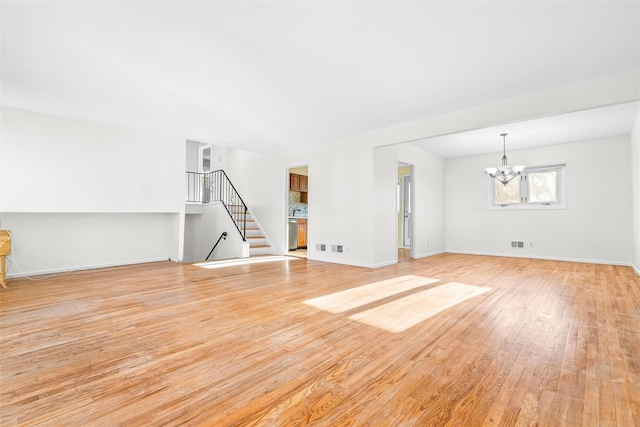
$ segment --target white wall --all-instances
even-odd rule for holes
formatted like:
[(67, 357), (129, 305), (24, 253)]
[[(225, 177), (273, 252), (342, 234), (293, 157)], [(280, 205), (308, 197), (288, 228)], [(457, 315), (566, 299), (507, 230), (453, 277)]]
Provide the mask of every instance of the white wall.
[[(181, 213), (184, 209), (184, 187), (185, 146), (183, 140), (16, 109), (2, 107), (1, 128), (2, 157), (0, 163), (2, 206), (0, 225), (13, 234), (16, 261), (24, 273), (28, 274), (166, 259), (181, 259)], [(15, 268), (8, 273), (17, 274)]]
[[(355, 138), (302, 148), (294, 152), (286, 153), (280, 156), (284, 165), (281, 172), (282, 178), (286, 177), (286, 168), (307, 164), (309, 180), (308, 197), (308, 259), (370, 267), (373, 266), (374, 241), (373, 224), (373, 209), (374, 205), (373, 184), (374, 177), (373, 148), (370, 142)], [(345, 251), (341, 253), (331, 252), (331, 245), (342, 245)], [(282, 204), (282, 224), (286, 224), (286, 204)], [(328, 250), (324, 252), (315, 249), (315, 244), (325, 244)], [(284, 241), (284, 230), (282, 234)]]
[(190, 140), (186, 140), (186, 171), (193, 172), (199, 172), (200, 170), (199, 166), (200, 158), (200, 147), (204, 145), (210, 145), (211, 149), (211, 161), (210, 170), (213, 171), (219, 170), (225, 168), (226, 152), (226, 147), (222, 147), (199, 142)]
[(199, 160), (199, 151), (200, 143), (195, 141), (187, 140), (186, 143), (186, 158), (185, 167), (186, 165), (185, 171), (192, 172), (198, 172)]
[(396, 188), (398, 161), (413, 164), (413, 179), (414, 195), (413, 218), (414, 226), (413, 241), (414, 257), (418, 258), (443, 252), (445, 248), (445, 160), (407, 144), (400, 144), (375, 148), (375, 186), (374, 195), (375, 199), (374, 216), (375, 253), (374, 266), (397, 262), (397, 230), (398, 226), (396, 206)]
[(2, 107), (2, 155), (0, 173), (2, 177), (3, 212), (179, 212), (183, 203), (183, 191), (185, 156), (184, 140), (122, 129), (49, 115)]
[[(384, 164), (386, 160), (373, 157), (375, 148), (446, 134), (487, 127), (500, 124), (548, 116), (637, 100), (640, 85), (637, 72), (630, 72), (569, 86), (441, 115), (419, 119), (415, 121), (333, 141), (313, 147), (305, 147), (279, 156), (287, 167), (309, 164), (309, 258), (371, 267), (388, 263), (391, 255), (387, 240), (392, 239), (391, 232), (385, 228), (379, 242), (375, 236), (379, 231), (378, 226), (386, 221), (389, 195), (383, 192), (379, 197), (375, 186), (389, 178), (376, 176), (381, 166), (384, 174), (392, 174)], [(416, 225), (428, 229), (423, 233), (419, 231), (418, 244), (431, 243), (429, 247), (417, 246), (417, 257), (437, 252), (441, 249), (439, 239), (445, 239), (439, 219), (433, 223)], [(317, 243), (346, 245), (348, 252), (342, 254), (322, 253), (314, 250)], [(433, 200), (423, 200), (427, 209), (437, 209), (439, 198), (436, 190), (430, 193)], [(474, 243), (474, 251), (494, 250)], [(411, 158), (402, 159), (399, 155), (400, 160), (415, 164)], [(433, 212), (431, 218), (438, 218), (441, 213)], [(424, 236), (434, 236), (435, 244)], [(426, 185), (439, 185), (427, 179)], [(466, 226), (463, 220), (459, 225), (465, 230)], [(376, 209), (383, 209), (379, 216)], [(496, 163), (492, 156), (490, 164)], [(480, 172), (487, 166), (483, 163)], [(456, 214), (464, 217), (463, 211)], [(447, 230), (454, 228), (448, 224)]]
[[(377, 176), (379, 162), (373, 158), (376, 147), (499, 124), (636, 100), (639, 88), (637, 72), (632, 72), (443, 115), (424, 118), (416, 121), (297, 150), (276, 156), (265, 156), (238, 150), (228, 150), (224, 168), (280, 252), (285, 249), (287, 167), (309, 164), (309, 258), (369, 267), (389, 263), (391, 253), (387, 246), (388, 230), (377, 240), (377, 225), (386, 223), (387, 207), (378, 217), (377, 208), (387, 205), (389, 195), (376, 193), (375, 184), (386, 178)], [(0, 226), (7, 228), (6, 212), (85, 213), (112, 213), (128, 227), (120, 213), (178, 213), (178, 236), (177, 251), (171, 249), (169, 256), (181, 258), (184, 239), (184, 198), (185, 140), (165, 137), (3, 107), (0, 154)], [(420, 244), (428, 237), (431, 247), (417, 247), (417, 256), (439, 251), (443, 236), (438, 212), (431, 212), (429, 221), (416, 226)], [(462, 233), (467, 227), (467, 220), (478, 225), (483, 221), (466, 215), (464, 210), (453, 210), (447, 205), (447, 213), (452, 213)], [(476, 245), (478, 237), (458, 245), (458, 233), (454, 233), (446, 244), (473, 250), (493, 250), (491, 241), (487, 247)], [(438, 209), (438, 182), (419, 176), (424, 186), (435, 185), (423, 209)], [(344, 245), (348, 252), (340, 254), (314, 251), (317, 243)], [(67, 252), (68, 265), (85, 264), (83, 253)], [(45, 259), (34, 259), (33, 271), (47, 270)], [(493, 156), (472, 165), (480, 167), (480, 171), (497, 160)], [(580, 256), (617, 257), (604, 250)], [(437, 170), (437, 159), (424, 159), (425, 164), (434, 163), (435, 170), (426, 173), (430, 176)], [(48, 220), (39, 215), (33, 227), (37, 229)], [(165, 233), (165, 226), (154, 222), (155, 233)], [(147, 257), (147, 252), (129, 256), (130, 260)], [(157, 256), (150, 243), (146, 250), (151, 258)], [(412, 159), (399, 154), (397, 159), (416, 164)], [(554, 252), (535, 246), (536, 250), (546, 255)], [(621, 186), (628, 185), (627, 201), (631, 191), (630, 178)], [(111, 259), (118, 247), (114, 245), (106, 259)], [(455, 165), (447, 164), (447, 180)], [(631, 241), (627, 238), (627, 252), (631, 253)], [(627, 234), (633, 222), (627, 217)], [(446, 230), (457, 230), (449, 222)], [(456, 185), (447, 183), (447, 191)], [(387, 166), (382, 166), (383, 173), (387, 174)], [(626, 215), (632, 215), (629, 205)], [(613, 213), (617, 218), (625, 213)]]
[[(389, 177), (393, 172), (385, 164), (388, 159), (374, 158), (374, 148), (445, 134), (453, 133), (505, 123), (559, 114), (607, 105), (637, 100), (639, 85), (637, 72), (631, 72), (521, 97), (439, 116), (434, 116), (399, 125), (341, 139), (312, 147), (306, 147), (280, 156), (286, 166), (309, 164), (309, 258), (327, 261), (372, 267), (390, 262), (391, 254), (387, 240), (394, 239), (390, 230), (379, 230), (380, 223), (385, 225), (391, 197), (384, 192), (378, 196), (376, 186), (390, 178), (377, 175), (380, 170)], [(456, 231), (456, 227), (449, 223), (449, 209), (447, 209), (446, 230), (455, 232), (444, 248), (450, 250), (504, 253), (496, 243), (479, 238), (469, 240)], [(437, 224), (443, 224), (440, 219), (433, 223), (416, 225), (419, 245), (424, 245), (428, 239), (431, 246), (416, 246), (416, 256), (422, 256), (441, 251), (440, 240), (447, 236)], [(485, 228), (477, 218), (468, 218), (463, 206), (460, 211), (454, 211), (453, 215), (462, 219), (455, 223), (462, 230), (468, 229), (470, 223)], [(530, 255), (573, 256), (555, 246), (546, 251), (543, 241)], [(315, 244), (344, 244), (348, 251), (342, 254), (315, 251)], [(622, 259), (626, 256), (605, 251), (575, 255), (582, 260), (594, 256), (604, 261), (611, 256)], [(441, 199), (437, 190), (430, 193), (434, 200), (423, 200), (426, 209), (435, 209)], [(398, 156), (399, 160), (415, 163), (412, 159)], [(432, 211), (431, 218), (438, 218), (441, 214)], [(427, 177), (424, 185), (435, 185)], [(493, 155), (486, 164), (496, 163)], [(479, 190), (483, 195), (486, 190), (483, 185)], [(487, 166), (483, 160), (480, 171)], [(417, 231), (421, 227), (427, 228), (424, 232)], [(631, 251), (628, 241), (626, 250)], [(626, 215), (631, 215), (629, 206)], [(374, 237), (381, 232), (380, 238)]]
[(159, 213), (2, 213), (2, 227), (11, 231), (12, 237), (12, 251), (8, 257), (8, 276), (15, 277), (81, 269), (166, 260), (177, 257), (179, 214)]
[[(472, 253), (622, 264), (631, 263), (632, 242), (631, 235), (631, 175), (629, 158), (630, 152), (629, 136), (610, 139), (582, 142), (508, 153), (510, 163), (533, 166), (567, 161), (567, 210), (496, 211), (487, 209), (487, 176), (483, 169), (500, 161), (500, 154), (448, 160), (446, 166), (447, 212), (447, 252)], [(526, 247), (522, 249), (512, 249), (509, 244), (513, 240), (524, 241)], [(605, 171), (613, 171), (613, 180), (610, 174)]]
[(636, 272), (640, 275), (640, 112), (635, 120), (631, 136), (631, 175), (632, 229), (633, 251), (632, 258), (632, 262)]
[(225, 171), (229, 178), (269, 239), (275, 247), (276, 252), (281, 254), (287, 246), (284, 241), (286, 218), (286, 197), (288, 189), (288, 177), (285, 181), (284, 165), (277, 157), (259, 154), (242, 150), (226, 149)]

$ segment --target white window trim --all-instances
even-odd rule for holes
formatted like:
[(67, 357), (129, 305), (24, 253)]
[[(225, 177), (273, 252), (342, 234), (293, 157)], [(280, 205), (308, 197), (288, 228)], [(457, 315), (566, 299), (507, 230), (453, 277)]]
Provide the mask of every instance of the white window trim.
[(487, 174), (487, 209), (496, 211), (507, 210), (561, 210), (567, 208), (567, 195), (566, 162), (561, 163), (537, 166), (525, 167), (522, 173), (535, 172), (552, 169), (556, 169), (559, 171), (558, 176), (558, 202), (550, 203), (533, 203), (529, 202), (523, 203), (505, 204), (503, 205), (494, 203), (495, 186), (498, 181)]

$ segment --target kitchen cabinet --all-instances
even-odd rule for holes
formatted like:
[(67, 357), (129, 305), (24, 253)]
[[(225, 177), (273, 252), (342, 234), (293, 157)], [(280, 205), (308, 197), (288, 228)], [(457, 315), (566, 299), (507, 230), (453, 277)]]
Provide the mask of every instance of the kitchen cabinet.
[(290, 190), (293, 191), (300, 191), (300, 175), (294, 174), (290, 174)]
[(303, 175), (294, 174), (290, 174), (290, 188), (289, 186), (290, 191), (307, 192), (308, 190), (308, 177)]
[(305, 219), (299, 219), (297, 220), (298, 226), (298, 248), (306, 248), (307, 246), (307, 220)]

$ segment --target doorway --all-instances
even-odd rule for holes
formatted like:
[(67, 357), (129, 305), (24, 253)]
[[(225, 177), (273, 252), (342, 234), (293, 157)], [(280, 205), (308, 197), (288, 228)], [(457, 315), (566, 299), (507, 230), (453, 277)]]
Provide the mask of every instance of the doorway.
[(199, 147), (198, 168), (198, 172), (202, 173), (206, 173), (211, 171), (212, 161), (212, 145), (202, 145)]
[(287, 199), (287, 225), (285, 228), (285, 240), (287, 243), (287, 255), (303, 258), (307, 258), (309, 227), (309, 217), (308, 202), (309, 188), (308, 165), (302, 165), (287, 169), (286, 189)]
[(397, 239), (398, 257), (398, 262), (406, 261), (413, 257), (413, 240), (414, 218), (413, 212), (414, 200), (413, 169), (413, 165), (399, 161), (397, 165), (397, 225), (398, 235)]

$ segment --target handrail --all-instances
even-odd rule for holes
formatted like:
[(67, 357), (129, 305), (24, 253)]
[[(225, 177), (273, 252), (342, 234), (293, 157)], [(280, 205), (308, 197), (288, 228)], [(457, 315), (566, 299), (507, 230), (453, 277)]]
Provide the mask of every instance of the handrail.
[[(243, 240), (246, 241), (246, 224), (248, 208), (233, 184), (227, 175), (225, 171), (221, 169), (211, 173), (217, 173), (221, 172), (225, 179), (225, 183), (231, 186), (233, 192), (231, 196), (232, 201), (237, 195), (237, 198), (240, 203), (241, 210), (240, 215), (242, 219), (239, 221), (232, 213), (228, 205), (222, 200), (229, 214), (233, 220)], [(242, 231), (240, 228), (238, 222), (242, 222)]]
[(186, 172), (186, 183), (187, 189), (186, 202), (191, 203), (200, 203), (207, 204), (213, 202), (221, 202), (227, 211), (243, 240), (246, 241), (246, 227), (248, 208), (235, 187), (223, 169), (214, 171), (202, 173), (194, 172)]
[(205, 259), (205, 261), (207, 261), (219, 243), (221, 239), (222, 239), (226, 240), (227, 232), (223, 232), (218, 239), (209, 253)]

